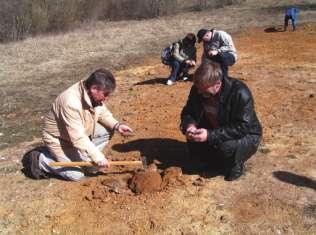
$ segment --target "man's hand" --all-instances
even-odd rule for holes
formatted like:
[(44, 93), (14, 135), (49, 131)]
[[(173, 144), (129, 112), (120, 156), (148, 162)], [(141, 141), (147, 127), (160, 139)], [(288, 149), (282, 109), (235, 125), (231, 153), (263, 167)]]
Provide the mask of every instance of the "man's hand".
[(107, 169), (108, 165), (109, 167), (108, 161), (105, 157), (103, 160), (96, 162), (97, 167), (99, 171), (103, 171)]
[(186, 60), (185, 63), (192, 66), (195, 66), (195, 61), (193, 60)]
[(208, 133), (206, 129), (202, 128), (198, 129), (195, 130), (193, 135), (192, 136), (191, 140), (195, 141), (196, 142), (206, 142), (208, 138)]
[(193, 124), (189, 124), (186, 130), (186, 133), (185, 134), (187, 139), (189, 140), (193, 140), (195, 132), (197, 129), (197, 127)]
[(217, 50), (210, 50), (208, 53), (208, 54), (210, 57), (215, 56), (219, 53), (218, 52)]
[(125, 135), (129, 135), (133, 133), (133, 130), (128, 126), (124, 124), (119, 124), (117, 128), (117, 130), (120, 134)]

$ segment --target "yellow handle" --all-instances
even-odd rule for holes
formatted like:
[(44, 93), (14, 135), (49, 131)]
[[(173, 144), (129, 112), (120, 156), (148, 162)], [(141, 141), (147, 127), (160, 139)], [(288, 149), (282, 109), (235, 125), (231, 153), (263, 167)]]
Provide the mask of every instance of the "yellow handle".
[[(74, 167), (91, 166), (97, 166), (92, 162), (52, 162), (48, 165), (55, 167)], [(142, 162), (142, 161), (108, 161), (110, 167), (111, 166), (135, 166), (144, 164)]]

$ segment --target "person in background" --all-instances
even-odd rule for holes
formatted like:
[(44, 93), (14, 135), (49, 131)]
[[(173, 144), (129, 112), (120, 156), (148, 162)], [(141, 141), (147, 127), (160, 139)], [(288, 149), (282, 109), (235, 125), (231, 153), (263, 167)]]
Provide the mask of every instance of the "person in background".
[(216, 170), (224, 170), (225, 180), (230, 181), (236, 180), (243, 174), (244, 164), (257, 150), (262, 137), (262, 127), (256, 115), (252, 94), (246, 84), (236, 79), (228, 77), (223, 73), (220, 65), (215, 62), (203, 62), (197, 69), (194, 74), (193, 83), (187, 102), (181, 113), (181, 122), (180, 127), (187, 140), (187, 144), (191, 160), (198, 160), (208, 166)]
[(234, 65), (237, 60), (237, 52), (235, 47), (231, 36), (227, 32), (213, 28), (214, 29), (200, 29), (197, 34), (199, 44), (203, 40), (203, 49), (204, 47), (202, 58), (202, 63), (206, 60), (210, 60), (219, 63), (221, 66), (224, 74), (228, 75), (228, 66)]
[(171, 67), (171, 73), (166, 83), (168, 85), (173, 85), (177, 79), (181, 74), (182, 72), (182, 80), (184, 81), (188, 80), (188, 73), (189, 69), (195, 66), (196, 62), (196, 49), (195, 45), (196, 41), (196, 36), (192, 33), (188, 33), (183, 39), (173, 44), (173, 47), (171, 57), (169, 64)]
[(289, 20), (291, 20), (292, 26), (292, 30), (295, 31), (296, 29), (297, 20), (298, 20), (299, 9), (295, 7), (289, 7), (285, 10), (284, 27), (284, 31), (287, 31), (288, 23)]

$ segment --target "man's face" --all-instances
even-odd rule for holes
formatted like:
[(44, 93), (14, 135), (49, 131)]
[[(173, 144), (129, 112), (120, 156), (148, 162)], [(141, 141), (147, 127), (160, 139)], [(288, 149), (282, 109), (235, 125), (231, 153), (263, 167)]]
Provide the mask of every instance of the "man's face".
[(198, 92), (198, 93), (203, 94), (201, 95), (205, 98), (207, 98), (217, 95), (220, 90), (222, 83), (221, 81), (216, 81), (218, 82), (213, 83), (215, 84), (202, 86), (197, 86)]
[(212, 32), (210, 31), (206, 33), (205, 33), (202, 39), (204, 42), (207, 42), (211, 40), (212, 36)]
[(89, 89), (88, 93), (92, 102), (92, 104), (94, 107), (97, 106), (102, 105), (103, 102), (108, 98), (110, 94), (109, 92), (105, 92), (104, 90), (99, 88), (95, 85), (92, 85)]

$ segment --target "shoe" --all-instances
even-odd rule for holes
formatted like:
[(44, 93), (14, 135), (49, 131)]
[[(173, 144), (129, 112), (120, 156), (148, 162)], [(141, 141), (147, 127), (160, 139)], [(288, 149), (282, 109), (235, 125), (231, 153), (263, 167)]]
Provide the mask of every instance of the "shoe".
[(169, 86), (174, 84), (175, 83), (171, 80), (167, 80), (166, 85), (170, 85)]
[(186, 76), (185, 75), (182, 79), (183, 81), (187, 81), (189, 78)]
[(242, 176), (244, 167), (243, 164), (237, 164), (233, 166), (226, 174), (224, 180), (227, 181), (233, 181), (238, 179)]

